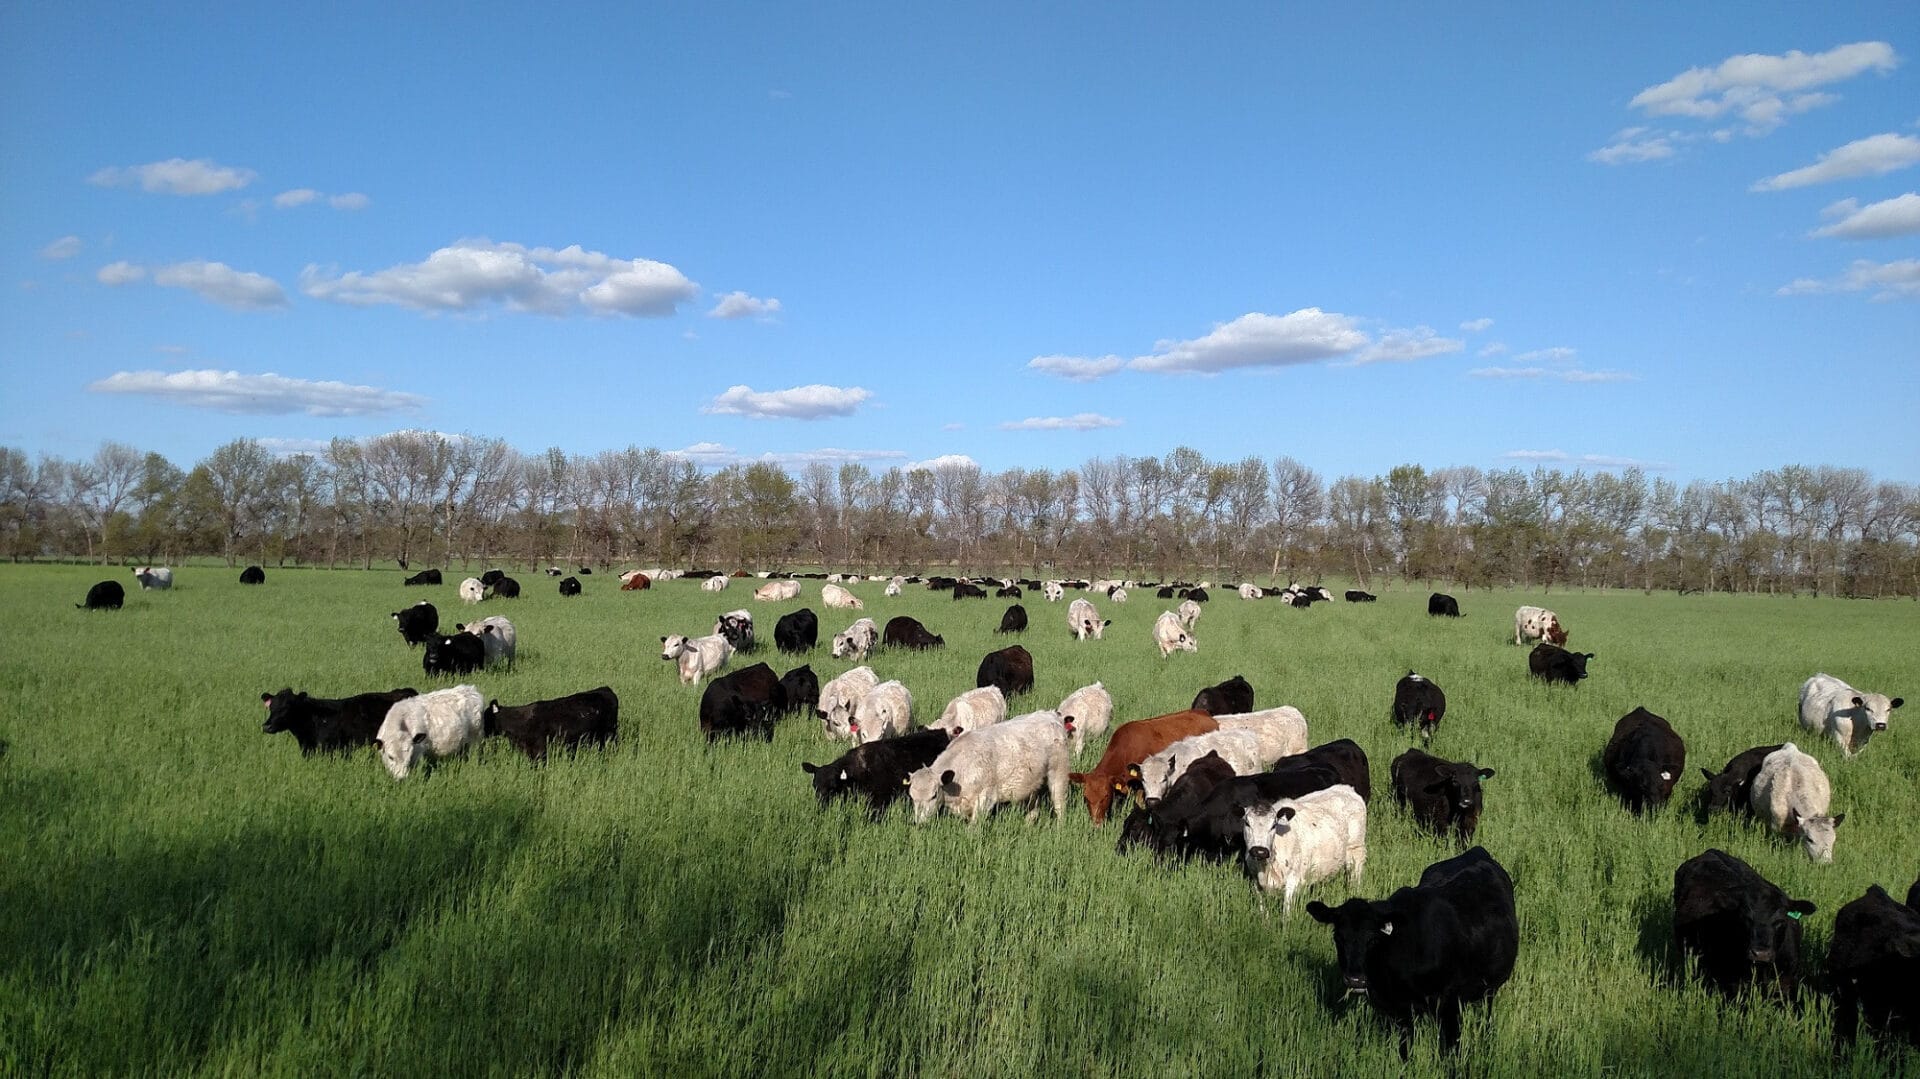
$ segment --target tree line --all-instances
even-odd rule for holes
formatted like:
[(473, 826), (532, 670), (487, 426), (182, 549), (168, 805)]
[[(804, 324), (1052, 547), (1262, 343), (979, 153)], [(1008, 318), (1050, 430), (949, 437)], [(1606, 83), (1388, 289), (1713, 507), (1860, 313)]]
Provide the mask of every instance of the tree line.
[(1214, 461), (1185, 446), (1164, 455), (1093, 457), (1076, 469), (985, 469), (963, 462), (913, 469), (813, 462), (792, 471), (767, 462), (706, 468), (678, 454), (634, 446), (587, 455), (521, 452), (499, 439), (409, 431), (358, 440), (336, 438), (324, 452), (276, 455), (252, 439), (230, 441), (185, 471), (162, 455), (110, 441), (82, 461), (0, 447), (0, 552), (11, 559), (60, 558), (164, 563), (200, 554), (271, 565), (371, 566), (397, 560), (417, 565), (655, 565), (766, 569), (805, 565), (852, 571), (912, 570), (1282, 581), (1341, 577), (1368, 587), (1394, 582), (1448, 582), (1456, 586), (1591, 587), (1920, 597), (1920, 486), (1872, 478), (1864, 469), (1790, 465), (1737, 479), (1678, 484), (1635, 468), (1612, 471), (1400, 465), (1382, 476), (1324, 477), (1290, 457)]

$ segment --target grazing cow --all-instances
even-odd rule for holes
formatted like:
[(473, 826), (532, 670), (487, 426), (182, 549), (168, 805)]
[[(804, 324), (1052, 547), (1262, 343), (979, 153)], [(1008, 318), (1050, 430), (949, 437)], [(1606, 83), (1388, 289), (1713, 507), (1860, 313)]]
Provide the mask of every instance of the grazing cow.
[(1195, 587), (1185, 591), (1180, 597), (1191, 601), (1203, 604), (1210, 601), (1209, 592), (1203, 587)]
[(1184, 822), (1193, 818), (1197, 810), (1217, 786), (1236, 777), (1234, 769), (1216, 753), (1209, 753), (1184, 766), (1179, 777), (1166, 791), (1155, 807), (1135, 807), (1123, 824), (1116, 851), (1123, 854), (1137, 846), (1145, 846), (1160, 859), (1175, 853), (1177, 839), (1184, 830)]
[(662, 637), (662, 660), (677, 661), (677, 669), (682, 685), (694, 684), (727, 665), (735, 649), (725, 636), (715, 635), (695, 638), (678, 635)]
[(1366, 858), (1367, 805), (1350, 786), (1338, 785), (1295, 798), (1244, 807), (1244, 843), (1257, 886), (1263, 892), (1283, 891), (1283, 915), (1290, 911), (1293, 898), (1300, 888), (1346, 873), (1350, 887), (1360, 884)]
[(1083, 641), (1089, 638), (1102, 639), (1105, 628), (1111, 624), (1110, 620), (1101, 620), (1095, 607), (1089, 600), (1077, 598), (1069, 604), (1067, 611), (1067, 621), (1070, 632), (1078, 639)]
[(1063, 584), (1058, 580), (1044, 582), (1042, 586), (1042, 592), (1046, 600), (1051, 603), (1060, 601), (1064, 596), (1065, 589)]
[(713, 679), (704, 689), (699, 709), (700, 729), (710, 744), (723, 736), (743, 737), (755, 735), (772, 742), (774, 721), (787, 710), (785, 692), (780, 680), (768, 665), (762, 662)]
[(1255, 702), (1255, 690), (1242, 675), (1237, 674), (1223, 682), (1204, 688), (1196, 694), (1190, 707), (1217, 716), (1253, 712)]
[(1110, 726), (1114, 700), (1101, 682), (1097, 682), (1075, 690), (1062, 700), (1057, 710), (1069, 726), (1072, 752), (1077, 757), (1083, 749), (1086, 739), (1101, 736)]
[(1568, 641), (1568, 633), (1561, 625), (1554, 611), (1535, 606), (1520, 606), (1515, 612), (1515, 645), (1545, 641), (1563, 647)]
[(1813, 902), (1793, 899), (1743, 861), (1717, 849), (1709, 849), (1679, 866), (1674, 875), (1673, 940), (1684, 961), (1692, 956), (1702, 979), (1729, 998), (1760, 980), (1791, 996), (1797, 987), (1800, 972), (1801, 918), (1817, 912)]
[(1191, 633), (1174, 612), (1166, 611), (1158, 617), (1152, 629), (1152, 636), (1162, 658), (1168, 658), (1173, 651), (1197, 652), (1197, 643)]
[(913, 805), (915, 823), (925, 823), (943, 806), (972, 825), (981, 821), (999, 804), (1026, 801), (1046, 789), (1057, 820), (1064, 815), (1069, 769), (1068, 730), (1058, 713), (1043, 710), (956, 736), (933, 762), (910, 775), (907, 788)]
[(709, 593), (724, 591), (729, 585), (731, 579), (724, 575), (716, 575), (703, 579), (701, 586), (702, 590)]
[(1032, 691), (1034, 681), (1032, 655), (1020, 645), (1014, 645), (986, 654), (977, 669), (976, 687), (997, 686), (1008, 698)]
[(372, 743), (391, 706), (397, 701), (418, 695), (414, 689), (404, 688), (335, 699), (312, 698), (305, 692), (293, 692), (290, 687), (275, 693), (261, 693), (261, 700), (266, 709), (262, 734), (291, 732), (304, 755), (328, 751), (345, 751)]
[(889, 580), (882, 594), (887, 597), (896, 597), (902, 594), (904, 583), (903, 578), (896, 576)]
[(486, 659), (486, 647), (478, 636), (457, 632), (450, 636), (433, 636), (426, 639), (422, 662), (423, 671), (427, 677), (450, 676), (482, 670)]
[(1838, 827), (1844, 822), (1845, 814), (1827, 816), (1831, 797), (1830, 783), (1817, 759), (1801, 751), (1792, 743), (1787, 743), (1764, 759), (1753, 781), (1749, 795), (1752, 811), (1783, 836), (1798, 836), (1808, 856), (1817, 863), (1831, 863)]
[(801, 764), (802, 770), (811, 776), (816, 796), (823, 807), (837, 797), (865, 796), (876, 819), (892, 802), (905, 795), (909, 778), (913, 773), (932, 764), (949, 745), (952, 735), (945, 729), (930, 728), (889, 739), (858, 745), (827, 765)]
[(507, 575), (504, 571), (497, 569), (491, 569), (484, 572), (479, 579), (483, 587), (491, 589), (501, 580), (505, 579)]
[(264, 584), (265, 576), (263, 568), (257, 565), (250, 565), (240, 574), (239, 583), (243, 585), (255, 585)]
[(1160, 586), (1155, 593), (1157, 599), (1171, 599), (1175, 598), (1175, 589), (1171, 586)]
[(1878, 884), (1873, 884), (1862, 897), (1845, 904), (1837, 914), (1825, 964), (1826, 979), (1834, 996), (1834, 1021), (1837, 1044), (1849, 1045), (1856, 1035), (1860, 1012), (1864, 1011), (1868, 1027), (1904, 1039), (1912, 1047), (1920, 1049), (1920, 971), (1920, 911), (1896, 901)]
[(1263, 598), (1264, 592), (1260, 587), (1249, 582), (1239, 584), (1237, 591), (1240, 598), (1251, 601)]
[(564, 571), (556, 566), (549, 566), (545, 571), (548, 576), (557, 578), (563, 576)]
[(845, 658), (857, 661), (865, 658), (878, 641), (879, 631), (872, 619), (862, 618), (857, 620), (847, 629), (833, 638), (831, 648), (832, 658)]
[(1706, 768), (1700, 769), (1708, 784), (1703, 791), (1703, 814), (1710, 814), (1719, 810), (1750, 812), (1750, 792), (1752, 783), (1767, 756), (1783, 748), (1785, 744), (1774, 744), (1744, 750), (1728, 762), (1725, 770), (1717, 775)]
[(1007, 719), (1007, 701), (1005, 693), (996, 685), (987, 685), (959, 694), (948, 703), (938, 720), (929, 726), (957, 735), (967, 730), (975, 730)]
[(944, 637), (930, 633), (918, 620), (908, 616), (896, 616), (888, 621), (884, 629), (882, 643), (887, 646), (921, 650), (943, 647)]
[(502, 661), (511, 669), (515, 658), (517, 642), (516, 630), (511, 621), (502, 616), (489, 616), (476, 622), (456, 625), (456, 631), (479, 637), (484, 647), (486, 665), (491, 666)]
[(1596, 654), (1572, 652), (1548, 643), (1543, 643), (1536, 646), (1529, 655), (1529, 670), (1532, 676), (1543, 680), (1550, 684), (1558, 682), (1577, 687), (1578, 682), (1587, 677), (1587, 664)]
[(463, 752), (484, 737), (484, 698), (473, 685), (461, 685), (429, 693), (403, 698), (391, 704), (373, 739), (380, 752), (382, 763), (396, 781), (404, 780), (414, 767)]
[(576, 576), (566, 576), (558, 582), (558, 593), (563, 597), (575, 597), (582, 594), (582, 585)]
[(651, 577), (645, 573), (635, 572), (622, 576), (621, 591), (641, 591), (650, 589), (652, 581)]
[(478, 578), (468, 577), (463, 580), (458, 588), (458, 594), (463, 603), (470, 605), (479, 604), (484, 599), (485, 587)]
[(403, 586), (439, 585), (443, 583), (441, 570), (429, 568), (421, 571), (403, 580)]
[(1363, 590), (1353, 589), (1345, 592), (1344, 597), (1347, 602), (1374, 602), (1378, 599), (1376, 596)]
[(1607, 783), (1634, 813), (1641, 813), (1664, 806), (1684, 771), (1686, 751), (1684, 741), (1664, 718), (1641, 707), (1619, 719), (1603, 751), (1602, 764)]
[[(1308, 734), (1306, 717), (1294, 706), (1279, 706), (1258, 711), (1214, 715), (1220, 730), (1244, 730), (1252, 732), (1256, 737), (1258, 748), (1257, 758), (1261, 768), (1271, 767), (1282, 758), (1306, 752)], [(1365, 757), (1362, 753), (1358, 779), (1352, 784), (1365, 795), (1371, 791), (1365, 777)]]
[(1115, 603), (1123, 603), (1127, 602), (1129, 595), (1128, 591), (1124, 588), (1115, 588), (1109, 594), (1110, 600)]
[(829, 584), (822, 587), (822, 600), (827, 608), (864, 610), (864, 603), (846, 588), (836, 584)]
[(516, 599), (520, 597), (520, 584), (516, 579), (506, 576), (502, 576), (490, 586), (493, 598), (510, 599)]
[(1453, 762), (1431, 755), (1417, 748), (1409, 748), (1390, 763), (1390, 776), (1396, 802), (1408, 808), (1417, 824), (1443, 836), (1452, 831), (1463, 847), (1473, 840), (1483, 808), (1482, 781), (1497, 774), (1490, 768), (1482, 768), (1470, 762)]
[(603, 747), (617, 737), (619, 701), (615, 691), (607, 685), (596, 689), (518, 706), (503, 706), (496, 700), (490, 701), (484, 716), (485, 735), (502, 737), (533, 761), (544, 761), (550, 748), (556, 744), (571, 751), (587, 743)]
[(133, 574), (140, 584), (142, 590), (167, 590), (172, 587), (173, 577), (172, 569), (165, 567), (140, 567), (133, 570)]
[(1023, 597), (1023, 591), (1018, 585), (1007, 585), (996, 590), (994, 594), (996, 598), (1011, 598), (1018, 599)]
[[(774, 632), (776, 648), (782, 653), (801, 653), (810, 651), (816, 646), (818, 633), (818, 616), (809, 608), (802, 608), (783, 615), (777, 620)], [(713, 579), (726, 580), (722, 577)]]
[(1247, 775), (1264, 770), (1271, 762), (1262, 759), (1259, 736), (1252, 730), (1223, 728), (1181, 739), (1147, 758), (1139, 765), (1129, 769), (1129, 788), (1140, 796), (1141, 802), (1148, 809), (1154, 809), (1189, 767), (1203, 757), (1213, 755), (1226, 762), (1235, 775)]
[(593, 570), (587, 566), (581, 566), (577, 568), (577, 574), (583, 576), (592, 574)]
[[(1172, 793), (1154, 813), (1145, 841), (1159, 856), (1224, 861), (1237, 857), (1244, 851), (1244, 822), (1241, 811), (1247, 805), (1297, 797), (1347, 782), (1332, 757), (1355, 755), (1363, 762), (1365, 756), (1349, 741), (1333, 752), (1322, 746), (1281, 760), (1269, 771), (1231, 777), (1214, 786), (1205, 798), (1178, 812), (1171, 804)], [(1364, 763), (1359, 770), (1359, 779), (1365, 780)]]
[(1428, 605), (1428, 614), (1432, 616), (1461, 617), (1458, 601), (1450, 595), (1439, 593), (1430, 594)]
[(755, 590), (753, 594), (753, 600), (765, 602), (777, 602), (795, 599), (800, 595), (800, 586), (797, 581), (789, 579), (771, 581)]
[(1430, 743), (1432, 735), (1445, 714), (1447, 705), (1444, 691), (1435, 683), (1412, 670), (1396, 683), (1390, 718), (1398, 726), (1416, 725), (1423, 743)]
[(852, 669), (830, 680), (821, 690), (815, 712), (821, 720), (825, 736), (831, 739), (853, 738), (854, 713), (861, 699), (878, 684), (878, 678), (870, 667), (861, 666)]
[(1183, 600), (1175, 612), (1183, 625), (1190, 631), (1202, 613), (1202, 607), (1198, 603), (1191, 600)]
[(997, 632), (1003, 634), (1015, 634), (1024, 632), (1028, 624), (1028, 617), (1026, 609), (1021, 604), (1013, 604), (1008, 607), (1004, 614)]
[(791, 712), (799, 711), (810, 712), (817, 708), (820, 697), (820, 682), (809, 664), (791, 669), (781, 676), (781, 684), (786, 696), (786, 711)]
[(1398, 1028), (1402, 1060), (1409, 1056), (1416, 1016), (1431, 1015), (1438, 1021), (1443, 1052), (1453, 1054), (1459, 1043), (1463, 1005), (1489, 1000), (1509, 980), (1518, 954), (1519, 936), (1511, 877), (1483, 848), (1477, 847), (1426, 868), (1415, 887), (1400, 889), (1384, 900), (1349, 899), (1335, 909), (1313, 900), (1305, 907), (1310, 916), (1333, 927), (1337, 960), (1346, 990), (1364, 992), (1375, 1011)]
[(907, 733), (913, 729), (912, 714), (913, 702), (911, 693), (904, 684), (895, 679), (877, 684), (863, 696), (855, 707), (850, 728), (858, 744)]
[(93, 610), (121, 609), (124, 605), (125, 595), (123, 587), (116, 581), (107, 580), (99, 582), (90, 587), (83, 604), (75, 606), (80, 609)]
[(743, 609), (737, 609), (725, 613), (717, 617), (712, 633), (726, 638), (736, 651), (747, 652), (755, 650), (755, 643), (753, 617), (750, 611)]
[(1086, 773), (1073, 773), (1068, 777), (1071, 782), (1081, 786), (1090, 816), (1096, 825), (1104, 822), (1116, 794), (1125, 796), (1133, 770), (1147, 758), (1182, 738), (1219, 729), (1214, 717), (1203, 712), (1188, 710), (1157, 717), (1129, 722), (1117, 728), (1095, 768)]
[(1803, 728), (1828, 734), (1849, 758), (1863, 750), (1874, 733), (1887, 730), (1891, 711), (1902, 706), (1903, 698), (1889, 698), (1883, 694), (1860, 691), (1830, 675), (1819, 673), (1808, 679), (1801, 688), (1799, 700), (1799, 718)]
[(957, 601), (964, 598), (989, 598), (985, 590), (969, 582), (963, 581), (958, 581), (953, 585), (952, 592), (953, 599)]

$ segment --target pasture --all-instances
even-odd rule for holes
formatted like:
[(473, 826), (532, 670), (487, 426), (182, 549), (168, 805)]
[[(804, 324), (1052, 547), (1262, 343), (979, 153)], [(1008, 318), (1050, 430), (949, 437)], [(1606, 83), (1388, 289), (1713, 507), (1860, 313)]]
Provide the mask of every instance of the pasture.
[[(829, 658), (826, 641), (856, 614), (824, 609), (814, 580), (793, 603), (752, 604), (744, 581), (714, 596), (683, 580), (628, 594), (606, 573), (566, 600), (547, 576), (519, 570), (525, 598), (462, 607), (454, 569), (443, 587), (401, 588), (399, 572), (269, 570), (264, 587), (241, 587), (227, 567), (182, 567), (172, 593), (140, 593), (125, 568), (3, 567), (0, 580), (0, 1073), (320, 1074), (1362, 1075), (1400, 1072), (1396, 1037), (1359, 1000), (1338, 1004), (1330, 932), (1298, 910), (1285, 919), (1236, 866), (1165, 867), (1113, 852), (1120, 826), (1093, 827), (1076, 791), (1062, 823), (1005, 809), (974, 830), (947, 816), (914, 828), (903, 803), (877, 824), (849, 803), (822, 811), (799, 764), (837, 756), (812, 719), (783, 721), (773, 742), (705, 743), (695, 727), (699, 687), (681, 687), (657, 648), (662, 634), (708, 632), (718, 612), (750, 607), (770, 666), (774, 618), (803, 605), (820, 614), (822, 645), (807, 658), (823, 682), (854, 664)], [(1807, 964), (1817, 968), (1837, 909), (1877, 881), (1899, 897), (1920, 873), (1920, 717), (1909, 707), (1854, 761), (1796, 725), (1796, 688), (1815, 670), (1914, 699), (1920, 604), (1622, 593), (1457, 592), (1467, 618), (1429, 619), (1423, 587), (1300, 610), (1217, 591), (1194, 629), (1200, 652), (1159, 659), (1148, 634), (1164, 602), (1145, 589), (1100, 611), (1114, 622), (1103, 641), (1071, 641), (1061, 605), (1027, 595), (1037, 687), (1012, 710), (1043, 708), (1097, 678), (1113, 691), (1116, 723), (1184, 708), (1198, 688), (1243, 673), (1262, 707), (1294, 703), (1308, 716), (1312, 743), (1349, 736), (1369, 753), (1375, 785), (1364, 885), (1327, 882), (1302, 898), (1382, 897), (1455, 848), (1418, 832), (1390, 800), (1386, 764), (1411, 741), (1386, 720), (1395, 680), (1414, 668), (1443, 685), (1450, 703), (1432, 752), (1494, 768), (1478, 839), (1513, 875), (1522, 933), (1518, 968), (1486, 1019), (1470, 1010), (1460, 1061), (1472, 1075), (1873, 1075), (1920, 1071), (1917, 1055), (1863, 1041), (1835, 1060), (1827, 1003), (1729, 1005), (1696, 984), (1675, 984), (1667, 940), (1673, 868), (1714, 845), (1820, 909), (1807, 919)], [(508, 705), (610, 684), (622, 700), (618, 748), (532, 765), (500, 742), (396, 785), (370, 750), (304, 759), (289, 735), (262, 736), (260, 694), (289, 686), (329, 696), (428, 684), (387, 614), (423, 598), (439, 606), (442, 626), (500, 612), (519, 626), (518, 668), (465, 678)], [(1820, 758), (1847, 819), (1829, 867), (1742, 819), (1696, 820), (1700, 774), (1752, 745), (1791, 740)], [(912, 585), (895, 600), (859, 583), (870, 617), (913, 614), (948, 643), (936, 653), (876, 652), (869, 665), (911, 687), (922, 724), (972, 681), (1008, 600), (957, 601)], [(1667, 717), (1688, 742), (1688, 771), (1668, 809), (1638, 820), (1600, 785), (1597, 757), (1616, 720), (1639, 704)], [(1519, 603), (1552, 606), (1594, 663), (1579, 689), (1548, 688), (1525, 677), (1527, 649), (1510, 644)], [(89, 584), (111, 576), (130, 588), (124, 611), (75, 611)], [(1431, 1024), (1421, 1027), (1407, 1075), (1445, 1073)]]

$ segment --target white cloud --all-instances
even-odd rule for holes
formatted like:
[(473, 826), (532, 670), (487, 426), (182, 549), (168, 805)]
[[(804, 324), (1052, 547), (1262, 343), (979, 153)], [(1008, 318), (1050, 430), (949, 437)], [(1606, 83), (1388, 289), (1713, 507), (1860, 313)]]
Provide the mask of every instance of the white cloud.
[(1439, 336), (1430, 327), (1420, 326), (1410, 330), (1400, 329), (1390, 330), (1382, 334), (1379, 339), (1356, 354), (1351, 362), (1354, 366), (1381, 362), (1406, 362), (1460, 351), (1465, 347), (1463, 341)]
[(1883, 263), (1857, 259), (1840, 278), (1829, 280), (1801, 278), (1775, 291), (1777, 296), (1845, 292), (1874, 291), (1873, 300), (1881, 302), (1904, 298), (1920, 298), (1920, 259), (1908, 259)]
[(1497, 366), (1472, 369), (1468, 373), (1470, 377), (1507, 380), (1554, 380), (1572, 383), (1606, 383), (1636, 381), (1638, 376), (1625, 372), (1608, 370), (1587, 370), (1579, 366), (1576, 349), (1557, 346), (1522, 353), (1513, 357), (1513, 362), (1523, 366)]
[(321, 197), (320, 193), (310, 188), (300, 188), (286, 191), (276, 195), (272, 200), (275, 207), (284, 209), (298, 207), (314, 201)]
[(275, 374), (245, 375), (237, 372), (206, 369), (166, 373), (158, 371), (120, 372), (86, 386), (90, 392), (147, 396), (190, 407), (240, 414), (303, 414), (327, 417), (355, 416), (414, 409), (427, 403), (420, 395), (332, 381), (314, 381), (285, 377)]
[(776, 298), (761, 299), (754, 297), (743, 291), (733, 291), (720, 298), (716, 306), (707, 313), (709, 317), (721, 319), (736, 319), (751, 318), (767, 320), (781, 312), (781, 301)]
[(123, 260), (114, 262), (103, 267), (96, 273), (96, 279), (102, 284), (110, 286), (118, 286), (142, 280), (145, 276), (145, 268)]
[(1749, 190), (1756, 192), (1783, 190), (1849, 178), (1885, 174), (1920, 162), (1920, 137), (1890, 133), (1883, 133), (1855, 141), (1822, 155), (1816, 164), (1763, 179), (1753, 184)]
[(1889, 72), (1900, 62), (1890, 44), (1875, 41), (1846, 44), (1821, 53), (1808, 54), (1795, 50), (1779, 55), (1747, 54), (1732, 56), (1713, 68), (1692, 68), (1665, 82), (1640, 91), (1629, 104), (1649, 115), (1674, 115), (1706, 120), (1731, 114), (1746, 122), (1749, 134), (1763, 134), (1778, 126), (1787, 114), (1802, 112), (1837, 101), (1837, 96), (1813, 88), (1847, 80), (1870, 71)]
[(947, 467), (979, 467), (977, 461), (965, 454), (945, 454), (927, 460), (912, 462), (901, 466), (902, 470), (909, 472), (919, 470), (935, 471)]
[(1513, 361), (1522, 363), (1533, 362), (1572, 363), (1577, 357), (1577, 351), (1571, 347), (1558, 346), (1529, 351), (1515, 355)]
[(1635, 467), (1651, 470), (1667, 470), (1674, 467), (1667, 463), (1613, 455), (1593, 454), (1572, 455), (1562, 450), (1515, 450), (1500, 454), (1503, 459), (1544, 463), (1572, 463), (1602, 468), (1618, 468)]
[(1831, 205), (1822, 212), (1824, 218), (1840, 218), (1833, 223), (1816, 230), (1811, 234), (1816, 237), (1835, 237), (1847, 239), (1879, 239), (1920, 233), (1920, 194), (1910, 192), (1863, 208), (1851, 197)]
[(850, 415), (872, 395), (864, 388), (813, 384), (776, 391), (758, 392), (745, 385), (734, 385), (717, 397), (701, 411), (709, 414), (740, 415), (758, 419), (776, 418), (815, 419)]
[(235, 270), (222, 263), (197, 260), (152, 268), (152, 280), (157, 286), (189, 289), (206, 300), (237, 310), (262, 310), (283, 307), (289, 302), (281, 286), (270, 278), (256, 273)]
[(999, 425), (1002, 430), (1064, 430), (1083, 431), (1121, 426), (1123, 421), (1094, 413), (1080, 413), (1069, 417), (1031, 417), (1018, 421), (1003, 422)]
[(84, 246), (83, 242), (78, 236), (68, 235), (51, 242), (41, 249), (39, 253), (40, 257), (51, 260), (63, 260), (73, 258), (81, 253)]
[(768, 452), (757, 455), (744, 454), (722, 443), (703, 441), (679, 450), (666, 451), (670, 455), (685, 458), (702, 467), (723, 467), (731, 465), (764, 463), (786, 468), (797, 467), (816, 462), (838, 464), (851, 462), (868, 463), (883, 463), (904, 462), (908, 455), (904, 451), (832, 448), (795, 451)]
[(301, 290), (314, 298), (356, 306), (390, 304), (430, 312), (464, 312), (499, 306), (511, 311), (563, 316), (583, 310), (593, 314), (664, 317), (697, 294), (698, 286), (669, 264), (643, 259), (619, 259), (575, 245), (563, 249), (541, 248), (478, 239), (461, 241), (433, 252), (422, 262), (395, 266), (381, 271), (335, 274), (310, 265), (301, 273)]
[(1669, 131), (1656, 132), (1644, 127), (1627, 128), (1616, 134), (1608, 145), (1587, 155), (1588, 160), (1601, 164), (1614, 165), (1658, 160), (1672, 156), (1675, 152), (1675, 142), (1686, 141), (1680, 133)]
[(1565, 450), (1520, 450), (1508, 451), (1500, 456), (1509, 459), (1533, 461), (1566, 461), (1570, 456)]
[(319, 455), (331, 448), (331, 441), (322, 439), (269, 437), (261, 437), (253, 440), (263, 449), (276, 456), (289, 456), (297, 454)]
[(370, 197), (361, 192), (351, 192), (336, 195), (328, 196), (327, 201), (331, 208), (344, 211), (356, 211), (364, 209), (371, 204)]
[(1125, 362), (1120, 357), (1111, 355), (1095, 358), (1088, 358), (1060, 355), (1050, 355), (1032, 358), (1026, 366), (1031, 370), (1077, 382), (1091, 382), (1119, 371)]
[(1503, 342), (1492, 342), (1478, 351), (1477, 355), (1482, 358), (1490, 358), (1504, 354), (1509, 351), (1509, 346)]
[(965, 430), (966, 424), (959, 422), (951, 422), (941, 425), (941, 431), (954, 432)]
[(114, 187), (138, 187), (149, 192), (186, 196), (211, 195), (246, 187), (258, 177), (252, 170), (222, 166), (208, 159), (173, 159), (136, 166), (102, 168), (91, 175), (88, 182), (97, 186)]
[(1282, 316), (1251, 312), (1219, 326), (1203, 337), (1185, 341), (1165, 340), (1158, 342), (1152, 355), (1135, 358), (1127, 366), (1137, 370), (1212, 373), (1238, 368), (1284, 366), (1309, 363), (1350, 353), (1370, 343), (1368, 336), (1356, 327), (1354, 318), (1307, 307)]
[(1465, 332), (1474, 333), (1483, 332), (1494, 325), (1494, 319), (1487, 317), (1483, 317), (1460, 323), (1460, 329)]

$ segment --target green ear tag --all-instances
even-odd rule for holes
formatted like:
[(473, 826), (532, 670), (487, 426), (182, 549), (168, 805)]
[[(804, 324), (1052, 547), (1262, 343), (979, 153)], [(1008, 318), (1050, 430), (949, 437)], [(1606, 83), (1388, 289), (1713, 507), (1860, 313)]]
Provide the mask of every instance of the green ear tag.
[(1796, 921), (1801, 919), (1803, 916), (1801, 912), (1795, 911), (1788, 911), (1788, 916)]

